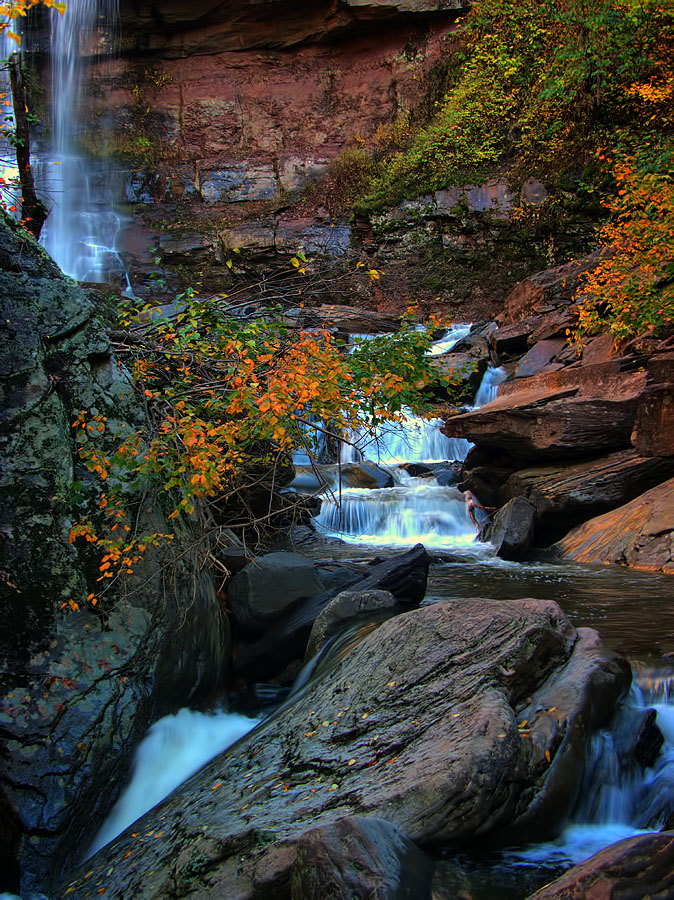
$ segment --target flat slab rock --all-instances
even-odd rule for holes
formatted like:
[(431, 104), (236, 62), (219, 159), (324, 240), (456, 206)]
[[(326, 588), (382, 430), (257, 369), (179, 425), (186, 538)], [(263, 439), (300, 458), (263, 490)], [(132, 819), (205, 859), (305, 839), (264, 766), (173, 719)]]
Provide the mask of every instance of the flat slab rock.
[(633, 567), (674, 574), (674, 477), (615, 510), (594, 518), (574, 529), (553, 547), (554, 551), (563, 557), (586, 563), (621, 564)]
[(523, 840), (551, 835), (576, 798), (588, 734), (605, 721), (631, 680), (627, 663), (603, 649), (594, 630), (573, 628), (554, 602), (533, 600), (505, 602), (479, 599), (435, 604), (395, 617), (373, 632), (301, 696), (208, 765), (82, 867), (56, 897), (85, 898), (104, 888), (106, 900), (165, 898), (257, 897), (255, 868), (261, 851), (352, 815), (383, 818), (421, 847), (467, 845), (474, 841)]
[(604, 849), (532, 895), (528, 900), (619, 900), (665, 900), (674, 896), (674, 832), (641, 835), (621, 841)]

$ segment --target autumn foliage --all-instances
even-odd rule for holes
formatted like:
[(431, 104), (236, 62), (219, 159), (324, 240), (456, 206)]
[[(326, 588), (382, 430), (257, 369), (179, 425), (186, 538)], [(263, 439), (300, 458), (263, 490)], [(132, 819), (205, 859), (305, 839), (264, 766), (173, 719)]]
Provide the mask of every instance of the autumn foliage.
[[(187, 290), (166, 313), (159, 308), (127, 304), (121, 318), (128, 337), (116, 346), (120, 359), (131, 369), (136, 393), (147, 407), (147, 423), (134, 430), (124, 423), (112, 422), (94, 410), (80, 412), (73, 425), (80, 457), (101, 484), (96, 510), (78, 521), (70, 531), (70, 540), (91, 544), (103, 551), (98, 578), (103, 584), (121, 574), (130, 574), (147, 548), (172, 539), (166, 533), (138, 534), (130, 511), (136, 496), (151, 489), (165, 497), (168, 519), (196, 518), (207, 527), (263, 526), (267, 516), (253, 513), (249, 497), (263, 481), (270, 494), (282, 488), (291, 450), (302, 449), (313, 457), (324, 435), (345, 436), (358, 426), (399, 420), (403, 406), (425, 407), (421, 391), (431, 379), (438, 380), (425, 355), (431, 337), (406, 320), (398, 333), (362, 341), (349, 348), (329, 330), (308, 331), (288, 323), (276, 309), (247, 320), (231, 312), (227, 297), (201, 298)], [(373, 269), (362, 277), (379, 277)]]
[(617, 155), (609, 159), (602, 153), (601, 158), (610, 165), (616, 180), (617, 192), (606, 204), (610, 212), (610, 218), (600, 231), (600, 239), (603, 246), (602, 257), (597, 267), (587, 274), (577, 298), (579, 305), (578, 336), (608, 327), (617, 343), (650, 329), (661, 331), (674, 324), (674, 179), (674, 149), (659, 154)]

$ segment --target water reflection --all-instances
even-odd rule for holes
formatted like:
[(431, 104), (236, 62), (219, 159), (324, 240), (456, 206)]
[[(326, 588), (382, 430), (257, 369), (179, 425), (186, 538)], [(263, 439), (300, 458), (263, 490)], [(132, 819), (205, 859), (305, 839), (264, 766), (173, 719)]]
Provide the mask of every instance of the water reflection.
[(468, 564), (455, 560), (431, 566), (425, 603), (476, 596), (508, 600), (529, 597), (554, 600), (560, 604), (575, 626), (591, 626), (599, 631), (605, 646), (638, 659), (660, 658), (674, 652), (674, 580), (671, 576), (646, 573), (625, 568), (546, 563), (533, 564), (509, 563), (495, 559), (488, 561), (474, 559)]

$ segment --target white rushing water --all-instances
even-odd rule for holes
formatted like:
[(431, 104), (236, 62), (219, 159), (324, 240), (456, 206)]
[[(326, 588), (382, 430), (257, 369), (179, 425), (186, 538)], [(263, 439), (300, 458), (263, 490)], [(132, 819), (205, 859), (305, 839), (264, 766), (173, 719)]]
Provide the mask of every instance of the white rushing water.
[[(351, 487), (334, 488), (323, 497), (321, 509), (314, 522), (319, 531), (349, 542), (383, 546), (409, 546), (420, 542), (435, 548), (465, 548), (475, 544), (476, 530), (468, 514), (463, 494), (443, 477), (449, 474), (441, 465), (463, 461), (472, 445), (466, 440), (446, 437), (441, 430), (443, 420), (419, 418), (408, 410), (402, 423), (384, 425), (371, 434), (365, 427), (340, 448), (340, 464), (345, 465), (368, 460), (388, 471), (394, 480), (394, 487), (370, 489)], [(474, 400), (476, 407), (492, 400), (505, 376), (504, 370), (488, 367)], [(445, 353), (470, 332), (470, 325), (462, 324), (453, 327), (444, 339), (433, 346)], [(432, 464), (423, 477), (411, 477), (400, 465), (405, 463)]]
[(71, 0), (63, 16), (52, 10), (51, 29), (51, 102), (52, 138), (48, 145), (39, 148), (35, 167), (37, 184), (50, 212), (42, 231), (41, 242), (65, 273), (79, 281), (100, 282), (124, 276), (124, 267), (116, 248), (116, 240), (123, 221), (113, 208), (113, 199), (118, 192), (117, 177), (110, 160), (92, 160), (80, 151), (78, 142), (91, 123), (87, 122), (86, 99), (83, 95), (83, 87), (90, 57), (104, 56), (118, 17), (117, 0)]
[[(579, 802), (571, 821), (556, 840), (512, 851), (508, 855), (516, 860), (536, 864), (578, 864), (609, 845), (622, 839), (659, 830), (674, 807), (674, 678), (669, 671), (648, 676), (642, 675), (637, 671), (633, 688), (624, 708), (610, 729), (604, 729), (593, 736), (586, 764), (586, 775)], [(635, 715), (647, 709), (655, 709), (657, 713), (656, 723), (665, 740), (655, 764), (644, 771), (635, 764), (626, 750), (623, 735), (635, 736)]]
[(167, 716), (154, 723), (136, 750), (130, 779), (88, 851), (87, 856), (91, 856), (164, 798), (211, 759), (252, 729), (259, 721), (237, 714), (221, 712), (210, 714), (183, 708), (174, 715)]

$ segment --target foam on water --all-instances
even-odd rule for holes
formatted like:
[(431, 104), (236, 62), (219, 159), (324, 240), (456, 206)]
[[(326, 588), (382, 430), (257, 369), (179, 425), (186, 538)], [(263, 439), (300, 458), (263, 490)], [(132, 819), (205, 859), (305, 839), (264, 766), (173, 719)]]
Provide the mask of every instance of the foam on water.
[(136, 750), (130, 779), (88, 851), (88, 857), (104, 846), (213, 758), (253, 728), (259, 721), (237, 714), (218, 712), (211, 715), (184, 708), (155, 722)]

